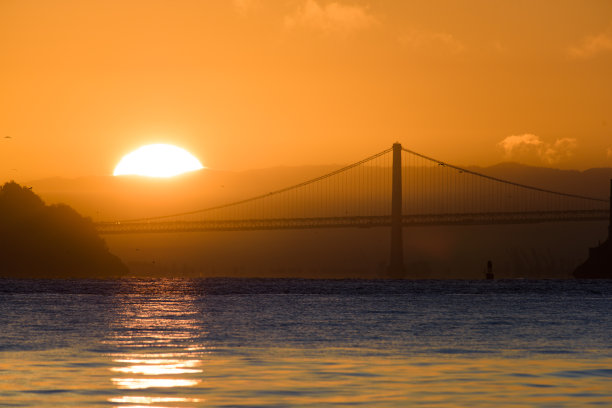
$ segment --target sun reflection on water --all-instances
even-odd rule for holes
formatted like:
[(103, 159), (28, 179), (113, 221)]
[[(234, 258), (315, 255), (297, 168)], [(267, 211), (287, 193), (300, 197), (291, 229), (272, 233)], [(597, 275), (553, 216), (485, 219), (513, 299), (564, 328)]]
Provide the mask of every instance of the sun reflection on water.
[(179, 379), (165, 378), (161, 379), (157, 378), (112, 378), (113, 383), (120, 389), (137, 389), (160, 388), (183, 387), (193, 386), (198, 384), (201, 380)]
[(123, 373), (153, 375), (179, 374), (196, 373), (202, 372), (201, 369), (190, 368), (200, 365), (200, 360), (188, 360), (184, 361), (178, 360), (152, 360), (118, 359), (113, 361), (120, 363), (134, 363), (136, 364), (125, 367), (115, 367), (111, 368), (111, 371)]
[(111, 402), (118, 403), (141, 404), (163, 403), (172, 402), (202, 402), (205, 400), (198, 398), (193, 398), (171, 397), (154, 397), (132, 396), (123, 396), (125, 397), (112, 398), (108, 400)]
[[(152, 296), (126, 296), (120, 301), (121, 307), (118, 318), (114, 325), (113, 337), (107, 342), (117, 350), (111, 354), (113, 365), (110, 370), (114, 375), (110, 379), (114, 387), (127, 393), (120, 397), (114, 397), (107, 399), (118, 408), (136, 408), (140, 406), (151, 408), (170, 408), (178, 403), (181, 407), (190, 406), (203, 400), (188, 396), (187, 388), (196, 386), (202, 382), (202, 355), (210, 351), (206, 345), (198, 343), (197, 336), (201, 335), (201, 322), (197, 319), (198, 315), (193, 299), (188, 296), (177, 296), (172, 281), (161, 282)], [(166, 396), (174, 388), (180, 389), (180, 396)], [(134, 395), (138, 391), (146, 393)]]

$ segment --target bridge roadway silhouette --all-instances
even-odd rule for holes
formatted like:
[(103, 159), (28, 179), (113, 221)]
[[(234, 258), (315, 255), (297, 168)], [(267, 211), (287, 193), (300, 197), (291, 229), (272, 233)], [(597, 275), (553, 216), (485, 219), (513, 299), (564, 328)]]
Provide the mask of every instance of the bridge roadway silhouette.
[(269, 230), (323, 228), (350, 228), (391, 227), (390, 277), (403, 275), (402, 229), (409, 226), (478, 225), (607, 220), (612, 213), (610, 200), (550, 190), (497, 178), (453, 165), (404, 148), (396, 142), (392, 147), (376, 154), (327, 174), (298, 184), (257, 196), (220, 205), (174, 214), (144, 218), (95, 223), (98, 233), (105, 234)]
[[(392, 216), (348, 216), (340, 217), (288, 218), (264, 219), (181, 221), (100, 222), (95, 224), (98, 232), (104, 234), (151, 233), (200, 232), (215, 231), (281, 230), (292, 229), (334, 228), (362, 228), (385, 227), (391, 226)], [(486, 225), (522, 224), (550, 222), (585, 221), (608, 220), (608, 210), (577, 210), (575, 211), (555, 211), (515, 212), (424, 214), (402, 215), (402, 227), (419, 226)]]

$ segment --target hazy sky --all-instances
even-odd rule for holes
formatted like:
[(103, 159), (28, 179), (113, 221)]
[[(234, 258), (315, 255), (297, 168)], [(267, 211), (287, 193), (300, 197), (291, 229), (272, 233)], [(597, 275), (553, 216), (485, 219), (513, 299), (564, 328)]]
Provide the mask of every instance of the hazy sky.
[(387, 148), (396, 140), (413, 150), (453, 163), (485, 165), (507, 160), (565, 168), (612, 166), (612, 2), (608, 0), (471, 0), (467, 1), (325, 0), (144, 1), (114, 0), (0, 0), (0, 179), (26, 180), (42, 177), (110, 174), (121, 157), (142, 144), (157, 142), (173, 143), (189, 150), (211, 169), (236, 170), (283, 165), (349, 163)]

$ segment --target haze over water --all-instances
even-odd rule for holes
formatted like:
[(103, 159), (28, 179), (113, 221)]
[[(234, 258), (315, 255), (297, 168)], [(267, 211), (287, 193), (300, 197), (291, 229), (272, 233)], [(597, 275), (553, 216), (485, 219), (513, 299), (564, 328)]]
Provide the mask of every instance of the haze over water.
[(612, 304), (612, 283), (605, 281), (363, 281), (210, 279), (204, 280), (44, 281), (2, 280), (0, 290), (0, 406), (226, 407), (397, 406), (502, 406), (575, 407), (612, 404), (612, 392), (609, 386), (612, 375), (612, 320), (609, 314)]

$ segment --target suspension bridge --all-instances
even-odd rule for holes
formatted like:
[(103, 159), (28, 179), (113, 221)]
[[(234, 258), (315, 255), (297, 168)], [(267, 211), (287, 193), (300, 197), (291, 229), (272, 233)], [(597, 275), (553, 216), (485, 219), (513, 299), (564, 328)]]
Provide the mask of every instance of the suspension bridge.
[(396, 142), (392, 147), (357, 162), (316, 178), (268, 193), (224, 204), (173, 214), (144, 218), (96, 223), (97, 230), (100, 234), (254, 230), (361, 227), (391, 227), (391, 252), (390, 271), (401, 271), (403, 263), (402, 246), (402, 228), (408, 226), (513, 224), (547, 222), (606, 220), (612, 212), (611, 200), (549, 190), (493, 177), (453, 165), (404, 148)]

